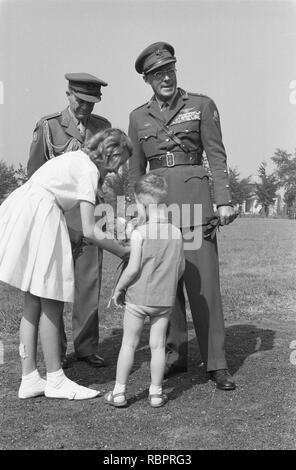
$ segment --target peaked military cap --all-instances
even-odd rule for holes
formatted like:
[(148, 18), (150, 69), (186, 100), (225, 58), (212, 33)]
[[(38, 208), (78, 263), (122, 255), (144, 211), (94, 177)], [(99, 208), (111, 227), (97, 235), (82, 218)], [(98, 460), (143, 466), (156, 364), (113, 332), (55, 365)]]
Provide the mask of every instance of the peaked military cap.
[(136, 60), (135, 65), (136, 71), (141, 74), (146, 74), (164, 65), (171, 63), (176, 62), (176, 58), (174, 55), (174, 48), (169, 44), (165, 42), (157, 42), (152, 44), (143, 50)]
[(109, 85), (106, 82), (90, 74), (86, 73), (68, 73), (64, 76), (69, 82), (69, 90), (73, 92), (75, 96), (85, 101), (92, 102), (99, 102), (101, 95), (101, 87)]

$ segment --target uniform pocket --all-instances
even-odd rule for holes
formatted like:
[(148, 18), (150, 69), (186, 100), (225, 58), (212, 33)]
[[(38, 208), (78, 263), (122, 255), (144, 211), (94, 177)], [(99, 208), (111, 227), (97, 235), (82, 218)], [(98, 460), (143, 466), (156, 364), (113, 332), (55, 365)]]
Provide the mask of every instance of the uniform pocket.
[(150, 138), (156, 138), (157, 136), (157, 129), (154, 129), (151, 125), (151, 129), (150, 127), (143, 129), (138, 130), (138, 137), (140, 142), (144, 142), (149, 141)]
[(192, 179), (197, 178), (199, 179), (206, 178), (208, 181), (209, 177), (204, 167), (200, 165), (198, 166), (193, 166), (189, 174), (184, 177), (184, 183), (186, 183)]
[(189, 121), (184, 121), (184, 122), (173, 125), (172, 128), (175, 134), (178, 135), (187, 135), (192, 133), (197, 134), (201, 133), (200, 132), (200, 120), (193, 120)]
[(155, 155), (156, 151), (155, 150), (157, 147), (157, 129), (151, 126), (151, 128), (149, 127), (145, 129), (142, 129), (138, 131), (138, 136), (140, 144), (141, 145), (147, 159)]

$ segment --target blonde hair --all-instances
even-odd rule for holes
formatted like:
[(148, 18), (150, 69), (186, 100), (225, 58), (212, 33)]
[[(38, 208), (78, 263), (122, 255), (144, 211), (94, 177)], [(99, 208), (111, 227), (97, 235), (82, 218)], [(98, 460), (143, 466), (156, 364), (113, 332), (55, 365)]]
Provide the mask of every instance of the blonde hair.
[(142, 177), (135, 183), (134, 192), (139, 201), (146, 207), (150, 204), (162, 204), (166, 203), (168, 194), (168, 187), (165, 179), (162, 177), (153, 173), (148, 173)]
[[(108, 128), (95, 134), (90, 140), (86, 142), (85, 146), (82, 150), (87, 153), (89, 157), (98, 168), (103, 168), (107, 170), (112, 171), (113, 168), (125, 163), (128, 158), (132, 155), (133, 149), (130, 138), (121, 130), (116, 128)], [(126, 153), (123, 151), (126, 150)]]

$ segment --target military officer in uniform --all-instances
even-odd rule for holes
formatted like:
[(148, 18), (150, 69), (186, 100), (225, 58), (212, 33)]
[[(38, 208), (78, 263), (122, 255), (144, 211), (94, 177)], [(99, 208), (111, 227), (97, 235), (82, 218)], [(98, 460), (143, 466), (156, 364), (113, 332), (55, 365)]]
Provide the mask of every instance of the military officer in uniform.
[[(177, 87), (174, 49), (169, 43), (157, 42), (147, 47), (138, 57), (135, 63), (136, 70), (152, 88), (154, 94), (150, 101), (130, 113), (129, 134), (135, 149), (129, 163), (129, 182), (131, 191), (135, 181), (148, 170), (160, 174), (166, 178), (169, 190), (168, 204), (176, 204), (181, 208), (190, 206), (190, 210), (185, 217), (180, 217), (180, 224), (183, 234), (200, 230), (202, 241), (200, 248), (185, 249), (186, 267), (183, 280), (179, 283), (176, 304), (171, 318), (167, 340), (167, 361), (166, 376), (186, 371), (188, 342), (184, 290), (185, 284), (194, 325), (202, 358), (211, 379), (216, 382), (217, 387), (224, 390), (234, 390), (235, 384), (226, 364), (224, 344), (225, 336), (219, 279), (219, 268), (216, 235), (207, 238), (205, 231), (208, 221), (215, 220), (210, 193), (208, 175), (202, 164), (202, 155), (205, 150), (211, 170), (219, 223), (225, 225), (233, 221), (236, 215), (232, 205), (226, 161), (226, 155), (222, 139), (218, 109), (212, 99), (204, 95), (191, 93)], [(202, 221), (195, 219), (193, 205), (201, 205), (202, 209)]]
[[(99, 131), (111, 127), (110, 122), (103, 117), (92, 113), (95, 104), (101, 101), (101, 88), (107, 86), (107, 82), (87, 73), (69, 73), (64, 76), (68, 81), (68, 89), (66, 93), (70, 105), (62, 111), (41, 118), (34, 131), (27, 168), (30, 176), (44, 163), (49, 159), (56, 157), (64, 153), (81, 148), (86, 141)], [(82, 360), (95, 367), (100, 367), (105, 365), (104, 359), (98, 355), (99, 329), (98, 306), (101, 281), (102, 261), (102, 250), (92, 245), (87, 245), (82, 253), (75, 262), (75, 301), (73, 307), (72, 319), (73, 339), (75, 352), (78, 359)], [(76, 224), (71, 224), (71, 214), (68, 223), (71, 241), (74, 246), (80, 243), (82, 234)], [(63, 322), (61, 328), (62, 347), (61, 345), (62, 363), (65, 369), (68, 365), (66, 358), (66, 349), (67, 345)]]

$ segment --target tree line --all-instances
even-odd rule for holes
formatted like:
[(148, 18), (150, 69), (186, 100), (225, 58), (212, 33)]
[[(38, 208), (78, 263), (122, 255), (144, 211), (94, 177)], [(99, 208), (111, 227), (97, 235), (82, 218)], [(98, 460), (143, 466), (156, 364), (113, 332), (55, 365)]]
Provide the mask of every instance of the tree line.
[(236, 168), (229, 168), (230, 184), (234, 204), (241, 207), (244, 201), (248, 200), (250, 197), (255, 196), (259, 204), (261, 204), (264, 215), (268, 216), (269, 208), (273, 203), (279, 189), (283, 189), (283, 197), (286, 208), (286, 212), (289, 217), (295, 218), (296, 212), (296, 149), (293, 154), (277, 148), (271, 159), (275, 167), (274, 171), (268, 173), (266, 161), (261, 162), (257, 174), (259, 181), (255, 183), (251, 182), (252, 175), (245, 178), (240, 179), (240, 174)]
[(28, 178), (26, 169), (21, 163), (16, 169), (13, 165), (9, 165), (5, 162), (0, 160), (0, 205), (3, 201), (12, 191), (26, 182)]
[[(296, 214), (296, 149), (293, 154), (277, 148), (271, 159), (275, 167), (274, 171), (268, 173), (266, 160), (260, 163), (258, 170), (258, 182), (252, 183), (252, 175), (241, 179), (239, 169), (229, 167), (230, 188), (232, 193), (233, 203), (241, 208), (243, 203), (254, 196), (262, 207), (264, 215), (268, 216), (269, 206), (273, 204), (278, 190), (282, 187), (284, 195), (284, 202), (287, 208), (286, 212), (289, 216), (294, 218)], [(7, 165), (4, 161), (0, 161), (0, 203), (16, 188), (26, 182), (28, 178), (26, 168), (21, 164), (16, 168), (12, 165)], [(127, 171), (125, 167), (120, 175), (115, 176), (108, 181), (106, 191), (111, 193), (122, 194), (127, 194)], [(211, 173), (205, 157), (204, 164), (211, 180)]]

